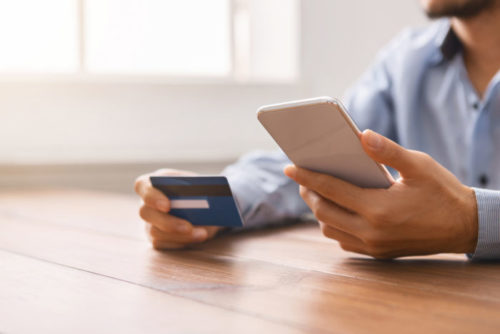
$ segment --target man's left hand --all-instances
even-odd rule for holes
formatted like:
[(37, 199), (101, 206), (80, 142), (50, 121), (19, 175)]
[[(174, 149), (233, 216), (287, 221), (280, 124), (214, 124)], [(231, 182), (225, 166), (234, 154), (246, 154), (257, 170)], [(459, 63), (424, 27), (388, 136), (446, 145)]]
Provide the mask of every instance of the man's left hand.
[(338, 241), (343, 249), (372, 256), (376, 258), (393, 258), (401, 256), (419, 255), (448, 252), (459, 253), (472, 253), (475, 249), (478, 231), (477, 205), (474, 190), (461, 184), (455, 176), (425, 153), (405, 149), (394, 142), (368, 129), (360, 137), (361, 143), (366, 153), (375, 161), (390, 166), (399, 171), (401, 177), (387, 189), (361, 188), (334, 177), (314, 172), (291, 165), (285, 168), (285, 174), (301, 185), (300, 194), (315, 215), (319, 222), (324, 235)]

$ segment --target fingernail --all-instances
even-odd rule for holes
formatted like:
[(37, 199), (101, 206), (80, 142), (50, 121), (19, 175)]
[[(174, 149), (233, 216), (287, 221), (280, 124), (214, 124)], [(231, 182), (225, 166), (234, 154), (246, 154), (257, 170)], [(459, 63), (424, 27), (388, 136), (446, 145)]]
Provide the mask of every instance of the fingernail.
[(285, 175), (293, 179), (295, 178), (296, 174), (297, 171), (295, 166), (293, 165), (287, 165), (284, 170)]
[(380, 135), (370, 130), (365, 130), (363, 133), (363, 137), (365, 141), (373, 150), (377, 150), (381, 148), (382, 142)]
[(167, 211), (169, 207), (168, 201), (164, 200), (158, 200), (156, 203), (156, 207), (161, 211)]
[(182, 223), (182, 224), (177, 225), (176, 230), (180, 233), (187, 233), (189, 230), (189, 228), (187, 224)]
[(201, 228), (194, 228), (192, 232), (192, 237), (196, 240), (202, 240), (206, 239), (207, 235), (207, 231), (205, 229)]

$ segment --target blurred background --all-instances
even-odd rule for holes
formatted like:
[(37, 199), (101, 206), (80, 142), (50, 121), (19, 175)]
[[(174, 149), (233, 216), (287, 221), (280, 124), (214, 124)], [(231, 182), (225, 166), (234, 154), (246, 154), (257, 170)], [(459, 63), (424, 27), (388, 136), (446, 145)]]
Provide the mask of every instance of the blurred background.
[(271, 150), (277, 147), (256, 120), (255, 112), (259, 105), (322, 95), (341, 97), (344, 92), (369, 65), (378, 50), (406, 26), (424, 26), (427, 22), (416, 0), (81, 0), (0, 0), (0, 188), (74, 187), (131, 193), (135, 176), (162, 167), (187, 169), (205, 173), (216, 173), (244, 153), (253, 150)]

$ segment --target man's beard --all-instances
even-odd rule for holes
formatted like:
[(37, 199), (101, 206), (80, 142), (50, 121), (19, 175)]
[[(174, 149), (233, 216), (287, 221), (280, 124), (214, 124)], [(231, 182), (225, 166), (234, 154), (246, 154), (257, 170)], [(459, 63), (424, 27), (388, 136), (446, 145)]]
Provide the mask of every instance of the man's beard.
[(430, 18), (453, 17), (464, 18), (469, 18), (473, 17), (490, 8), (498, 2), (495, 0), (464, 0), (460, 1), (444, 1), (441, 7), (436, 6), (436, 8), (428, 8), (426, 11), (427, 16)]

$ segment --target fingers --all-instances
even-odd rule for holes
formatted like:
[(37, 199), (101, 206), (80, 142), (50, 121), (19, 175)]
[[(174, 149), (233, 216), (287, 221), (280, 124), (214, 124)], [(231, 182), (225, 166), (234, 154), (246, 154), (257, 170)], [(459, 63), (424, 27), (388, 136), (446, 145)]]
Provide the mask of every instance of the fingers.
[(338, 241), (344, 250), (372, 256), (378, 258), (391, 258), (393, 255), (387, 251), (387, 244), (386, 240), (380, 238), (374, 229), (373, 224), (356, 214), (347, 211), (323, 198), (313, 191), (301, 186), (300, 193), (304, 200), (312, 210), (319, 222), (323, 234), (327, 237)]
[(167, 246), (162, 248), (181, 248), (186, 246), (190, 244), (200, 243), (206, 241), (209, 237), (209, 232), (207, 227), (196, 227), (191, 230), (191, 233), (185, 233), (185, 234), (173, 232), (174, 233), (168, 233), (158, 229), (154, 224), (146, 223), (146, 231), (154, 247), (157, 248), (155, 245), (165, 245)]
[(152, 244), (155, 249), (178, 249), (194, 243), (199, 243), (213, 237), (221, 228), (217, 226), (205, 226), (195, 227), (186, 220), (167, 214), (170, 209), (170, 203), (167, 197), (160, 191), (154, 188), (151, 183), (150, 176), (156, 175), (161, 176), (184, 176), (192, 176), (196, 175), (195, 173), (171, 169), (161, 169), (155, 172), (138, 177), (135, 183), (135, 191), (142, 199), (144, 203), (140, 209), (140, 215), (142, 219), (146, 221), (146, 228), (147, 234)]
[(165, 233), (176, 234), (188, 234), (192, 231), (193, 227), (189, 222), (183, 219), (170, 215), (160, 212), (146, 205), (141, 206), (139, 214), (143, 220), (155, 226), (156, 228)]
[(140, 215), (146, 222), (146, 231), (155, 249), (177, 249), (182, 248), (190, 244), (203, 242), (213, 237), (221, 228), (217, 226), (203, 226), (195, 227), (187, 221), (171, 215), (160, 212), (143, 204), (140, 211)]
[(157, 237), (158, 233), (156, 229), (155, 228), (154, 230), (152, 225), (148, 223), (145, 224), (146, 234), (153, 247), (154, 248), (159, 250), (166, 249), (180, 249), (185, 247), (185, 244), (183, 243), (167, 241), (162, 238)]
[(170, 203), (167, 197), (159, 190), (154, 188), (151, 183), (149, 174), (145, 174), (137, 178), (135, 185), (135, 192), (141, 197), (143, 201), (148, 207), (156, 209), (162, 212), (168, 212), (170, 208)]
[(397, 256), (397, 253), (388, 252), (382, 248), (378, 248), (364, 242), (360, 239), (350, 234), (343, 231), (337, 229), (329, 225), (320, 222), (320, 226), (323, 234), (327, 237), (338, 241), (342, 249), (346, 251), (362, 254), (373, 257), (379, 259), (389, 259)]
[(168, 212), (170, 209), (170, 203), (167, 197), (160, 191), (152, 186), (150, 179), (150, 176), (194, 176), (198, 174), (192, 172), (173, 169), (160, 169), (152, 173), (141, 175), (136, 179), (134, 188), (136, 193), (140, 196), (145, 204), (151, 208), (155, 208), (160, 211), (164, 212)]
[(399, 171), (403, 177), (409, 177), (421, 175), (426, 169), (422, 160), (427, 160), (428, 156), (423, 153), (405, 149), (393, 141), (371, 130), (365, 130), (361, 136), (361, 142), (364, 150), (372, 159), (378, 162), (392, 167)]
[(203, 229), (204, 227), (207, 231), (208, 235), (207, 239), (210, 239), (214, 237), (217, 233), (218, 232), (222, 230), (224, 228), (217, 226), (204, 226)]
[(305, 187), (316, 192), (327, 199), (339, 205), (352, 211), (358, 212), (363, 210), (365, 203), (364, 189), (342, 180), (328, 175), (311, 171), (291, 165), (285, 167), (284, 173), (296, 182)]
[(337, 240), (339, 243), (346, 244), (356, 244), (361, 245), (363, 244), (361, 240), (351, 234), (347, 233), (346, 232), (331, 226), (321, 221), (319, 223), (321, 231), (323, 235), (331, 239)]
[(300, 185), (300, 195), (311, 209), (317, 219), (323, 224), (348, 233), (355, 233), (363, 228), (362, 221), (359, 216), (342, 208), (335, 204), (323, 198), (316, 193)]
[(338, 241), (342, 249), (346, 251), (353, 252), (366, 255), (370, 255), (365, 245), (361, 240), (354, 236), (341, 230), (335, 228), (327, 224), (320, 222), (320, 227), (323, 235), (331, 239)]

